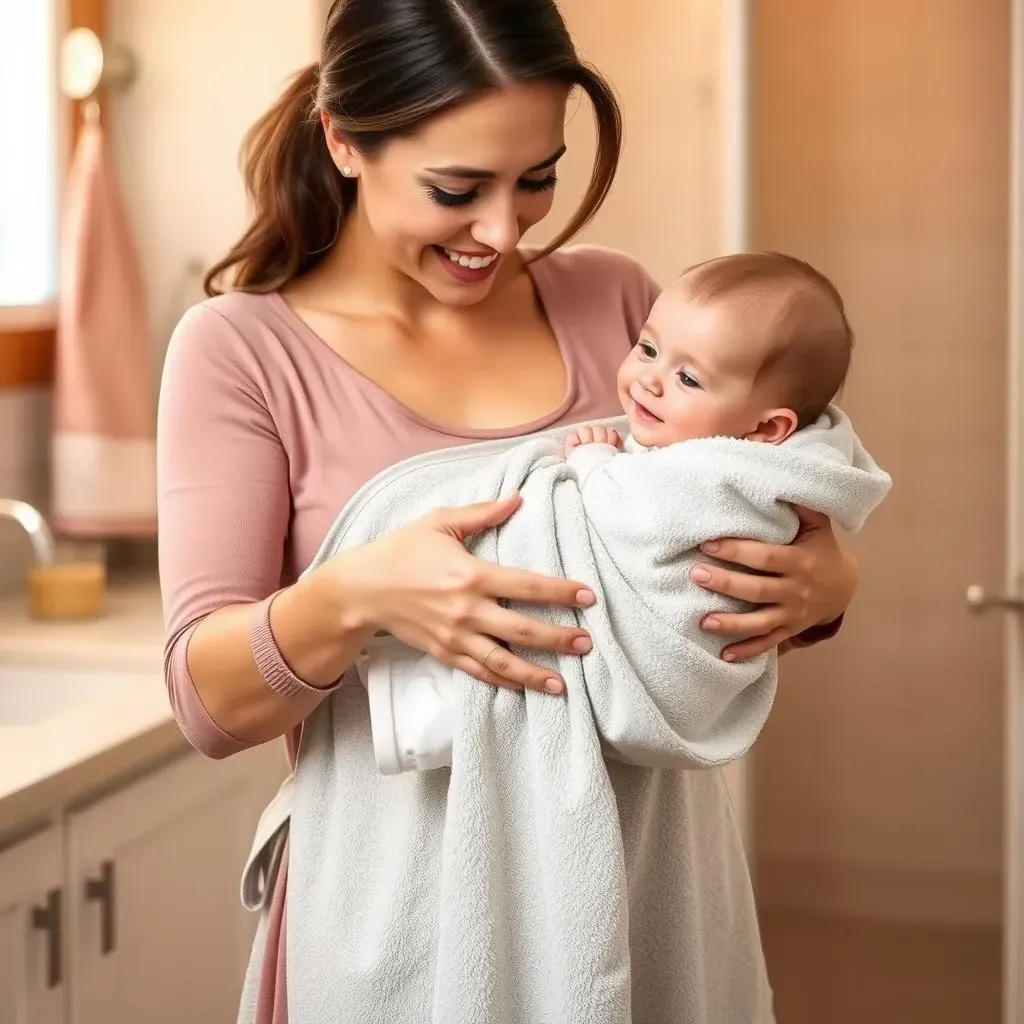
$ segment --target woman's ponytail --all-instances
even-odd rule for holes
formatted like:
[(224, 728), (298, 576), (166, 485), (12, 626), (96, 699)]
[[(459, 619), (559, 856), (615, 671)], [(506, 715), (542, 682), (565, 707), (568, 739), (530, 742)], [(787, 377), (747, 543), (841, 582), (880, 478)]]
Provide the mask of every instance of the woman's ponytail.
[(273, 107), (247, 132), (242, 149), (242, 168), (253, 217), (244, 235), (223, 259), (211, 268), (204, 281), (207, 295), (220, 294), (222, 277), (230, 270), (233, 289), (262, 293), (276, 291), (317, 262), (334, 243), (348, 199), (346, 192), (355, 186), (341, 177), (331, 158), (317, 110), (318, 66), (314, 64), (299, 72)]

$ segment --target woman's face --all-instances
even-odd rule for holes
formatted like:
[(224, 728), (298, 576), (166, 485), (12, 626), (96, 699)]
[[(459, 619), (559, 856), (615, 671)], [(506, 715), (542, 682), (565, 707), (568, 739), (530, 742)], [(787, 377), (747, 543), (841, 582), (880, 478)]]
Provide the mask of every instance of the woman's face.
[(557, 84), (537, 82), (499, 89), (427, 121), (415, 134), (390, 140), (371, 158), (362, 157), (331, 130), (326, 134), (336, 166), (349, 168), (358, 181), (357, 216), (369, 230), (384, 265), (419, 284), (446, 305), (469, 305), (487, 296), (504, 257), (513, 252), (526, 231), (545, 217), (552, 206), (556, 164), (564, 151), (564, 124), (568, 89)]

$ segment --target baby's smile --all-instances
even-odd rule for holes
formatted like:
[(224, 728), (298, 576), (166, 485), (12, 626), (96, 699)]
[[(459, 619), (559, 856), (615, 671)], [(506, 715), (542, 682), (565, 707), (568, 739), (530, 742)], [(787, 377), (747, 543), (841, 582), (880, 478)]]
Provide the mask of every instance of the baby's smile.
[(640, 421), (652, 424), (662, 423), (664, 421), (653, 412), (641, 401), (637, 399), (631, 391), (629, 397), (632, 404), (632, 411)]

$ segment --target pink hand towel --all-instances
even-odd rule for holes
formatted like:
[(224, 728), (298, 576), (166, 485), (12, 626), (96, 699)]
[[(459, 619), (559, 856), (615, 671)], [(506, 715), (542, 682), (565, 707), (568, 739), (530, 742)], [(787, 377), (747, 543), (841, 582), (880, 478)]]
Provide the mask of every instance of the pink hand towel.
[(96, 538), (153, 535), (156, 527), (155, 446), (155, 406), (142, 276), (108, 148), (98, 118), (90, 118), (83, 124), (67, 182), (62, 230), (61, 279), (55, 366), (52, 461), (52, 518), (55, 529), (70, 537)]

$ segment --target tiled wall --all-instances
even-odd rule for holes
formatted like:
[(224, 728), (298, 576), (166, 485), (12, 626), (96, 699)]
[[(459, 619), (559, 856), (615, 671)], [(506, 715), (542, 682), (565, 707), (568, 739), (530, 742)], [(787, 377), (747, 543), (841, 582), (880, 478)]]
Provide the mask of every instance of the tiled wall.
[[(0, 389), (0, 497), (21, 499), (45, 509), (49, 486), (47, 469), (48, 457), (50, 411), (49, 392), (43, 389)], [(31, 560), (31, 546), (19, 524), (0, 519), (0, 596), (19, 590)]]

